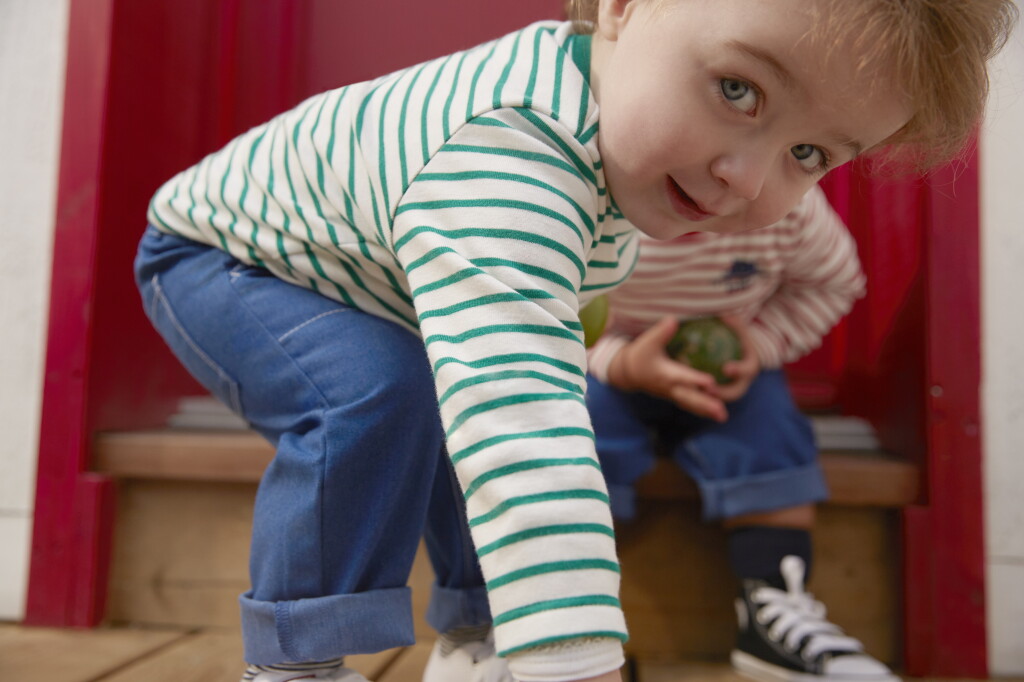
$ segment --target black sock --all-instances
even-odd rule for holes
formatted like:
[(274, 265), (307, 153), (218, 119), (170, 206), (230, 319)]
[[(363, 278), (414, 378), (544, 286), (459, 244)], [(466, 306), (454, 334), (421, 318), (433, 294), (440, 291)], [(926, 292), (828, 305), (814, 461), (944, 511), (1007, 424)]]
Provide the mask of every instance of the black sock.
[(742, 526), (730, 530), (728, 534), (728, 551), (730, 565), (734, 573), (741, 581), (745, 579), (759, 579), (783, 590), (786, 586), (780, 571), (780, 563), (785, 556), (794, 555), (802, 559), (805, 565), (805, 583), (810, 577), (812, 552), (810, 532), (804, 529), (767, 526)]

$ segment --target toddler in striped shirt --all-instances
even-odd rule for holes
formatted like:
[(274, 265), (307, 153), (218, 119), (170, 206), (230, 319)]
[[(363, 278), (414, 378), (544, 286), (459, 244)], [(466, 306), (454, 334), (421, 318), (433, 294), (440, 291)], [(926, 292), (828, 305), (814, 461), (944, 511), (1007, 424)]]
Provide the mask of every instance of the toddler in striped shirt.
[[(188, 370), (277, 447), (256, 499), (250, 566), (252, 588), (240, 597), (243, 643), (250, 681), (361, 680), (340, 658), (409, 644), (414, 640), (407, 576), (422, 534), (438, 575), (427, 619), (442, 635), (426, 675), (431, 682), (514, 678), (523, 682), (618, 681), (627, 626), (618, 600), (619, 574), (610, 509), (585, 402), (586, 359), (579, 306), (624, 281), (636, 261), (637, 231), (660, 240), (698, 231), (730, 233), (769, 225), (783, 218), (826, 171), (876, 147), (909, 147), (923, 163), (944, 158), (966, 139), (984, 100), (985, 62), (1013, 19), (1010, 0), (949, 0), (933, 11), (934, 0), (596, 0), (581, 4), (576, 22), (541, 22), (474, 48), (313, 97), (240, 136), (167, 182), (152, 198), (135, 272), (148, 316)], [(940, 11), (938, 20), (912, 13)]]

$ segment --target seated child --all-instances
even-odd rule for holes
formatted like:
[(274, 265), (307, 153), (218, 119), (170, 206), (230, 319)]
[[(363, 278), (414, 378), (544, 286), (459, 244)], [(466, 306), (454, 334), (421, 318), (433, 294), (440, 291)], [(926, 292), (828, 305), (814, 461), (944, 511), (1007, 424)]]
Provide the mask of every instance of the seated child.
[[(464, 545), (432, 556), (461, 556), (467, 542), (475, 547), (485, 584), (451, 583), (444, 627), (463, 630), (493, 616), (493, 649), (520, 682), (619, 681), (627, 626), (618, 600), (619, 574), (612, 520), (585, 401), (586, 358), (579, 306), (626, 279), (636, 257), (636, 231), (667, 240), (697, 230), (724, 233), (763, 227), (783, 218), (824, 173), (869, 149), (908, 148), (924, 165), (948, 158), (968, 137), (985, 101), (985, 63), (1013, 20), (1011, 0), (857, 0), (601, 0), (586, 4), (588, 24), (541, 22), (475, 48), (315, 96), (242, 135), (161, 186), (152, 200), (135, 270), (148, 315), (186, 367), (277, 447), (256, 499), (250, 562), (251, 588), (241, 599), (246, 678), (258, 682), (304, 679), (363, 681), (342, 658), (414, 642), (407, 578), (423, 527), (467, 517), (471, 541), (454, 525), (432, 535)], [(461, 495), (433, 493), (449, 484), (452, 465)]]
[[(705, 519), (723, 520), (728, 532), (729, 561), (739, 580), (739, 636), (731, 658), (736, 669), (763, 680), (897, 680), (884, 665), (862, 652), (862, 645), (826, 620), (824, 608), (803, 590), (812, 555), (811, 536), (815, 503), (828, 497), (810, 425), (793, 403), (780, 364), (794, 360), (820, 344), (821, 339), (863, 293), (864, 280), (854, 242), (818, 187), (814, 187), (785, 219), (764, 229), (734, 234), (692, 233), (661, 242), (641, 236), (639, 262), (630, 280), (609, 295), (609, 327), (591, 349), (587, 399), (595, 430), (597, 450), (608, 484), (613, 516), (630, 520), (635, 514), (633, 484), (655, 465), (656, 442), (698, 483)], [(681, 320), (719, 315), (730, 323), (743, 343), (744, 356), (723, 366), (728, 382), (721, 386), (713, 376), (671, 359), (664, 348)]]

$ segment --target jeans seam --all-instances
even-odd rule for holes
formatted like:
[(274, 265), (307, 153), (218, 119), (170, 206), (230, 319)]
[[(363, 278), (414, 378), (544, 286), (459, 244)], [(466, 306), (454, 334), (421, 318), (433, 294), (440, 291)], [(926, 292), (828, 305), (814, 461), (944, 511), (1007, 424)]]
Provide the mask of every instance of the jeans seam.
[(326, 317), (335, 314), (345, 312), (345, 309), (338, 309), (327, 311), (319, 314), (310, 319), (303, 322), (289, 330), (277, 339), (278, 343), (282, 343), (286, 338), (302, 329), (308, 325)]
[(294, 634), (290, 614), (290, 602), (276, 602), (274, 606), (277, 634), (281, 650), (289, 660), (296, 662), (302, 662), (294, 647)]
[(155, 314), (157, 306), (164, 310), (170, 323), (189, 347), (199, 358), (205, 364), (227, 385), (229, 393), (230, 408), (238, 414), (242, 413), (241, 404), (238, 387), (234, 380), (193, 341), (191, 337), (180, 323), (163, 292), (158, 275), (153, 275), (152, 282), (154, 290), (153, 305)]
[(252, 317), (255, 322), (271, 338), (278, 343), (280, 349), (289, 362), (308, 385), (310, 389), (314, 392), (321, 411), (328, 410), (332, 406), (321, 389), (317, 384), (282, 345), (274, 334), (265, 324), (258, 314), (254, 311), (245, 297), (235, 284), (238, 277), (230, 277), (231, 284), (240, 304)]
[(327, 476), (326, 471), (328, 456), (328, 450), (326, 420), (325, 416), (326, 410), (321, 407), (319, 417), (321, 422), (320, 445), (322, 456), (320, 460), (319, 485), (320, 489), (318, 514), (319, 518), (319, 526), (317, 554), (319, 558), (319, 580), (322, 594), (324, 592), (326, 567), (324, 557), (325, 553), (324, 542), (326, 531), (324, 526), (326, 514), (324, 508), (327, 498), (327, 492), (325, 486)]

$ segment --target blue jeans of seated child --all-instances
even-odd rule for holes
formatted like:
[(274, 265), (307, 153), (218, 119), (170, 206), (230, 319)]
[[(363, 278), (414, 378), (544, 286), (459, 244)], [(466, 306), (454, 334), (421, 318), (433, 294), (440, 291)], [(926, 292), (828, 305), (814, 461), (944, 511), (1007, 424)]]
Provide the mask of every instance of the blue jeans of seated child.
[(826, 499), (828, 494), (819, 463), (811, 426), (792, 401), (782, 370), (762, 371), (741, 399), (728, 404), (729, 420), (720, 424), (680, 409), (672, 403), (640, 392), (624, 392), (588, 376), (587, 402), (595, 431), (597, 451), (609, 489), (612, 513), (617, 519), (628, 520), (636, 516), (634, 483), (654, 466), (660, 442), (672, 460), (693, 478), (701, 492), (703, 517), (711, 520), (796, 506)]
[(252, 589), (240, 597), (245, 660), (254, 664), (322, 660), (348, 654), (373, 652), (414, 643), (408, 577), (420, 537), (425, 537), (436, 575), (427, 619), (439, 631), (491, 622), (486, 594), (465, 517), (464, 503), (445, 450), (434, 385), (422, 340), (404, 328), (279, 279), (262, 268), (245, 265), (223, 251), (148, 228), (141, 242), (134, 269), (147, 315), (182, 363), (201, 383), (276, 446), (276, 455), (263, 476), (256, 496), (250, 562)]

